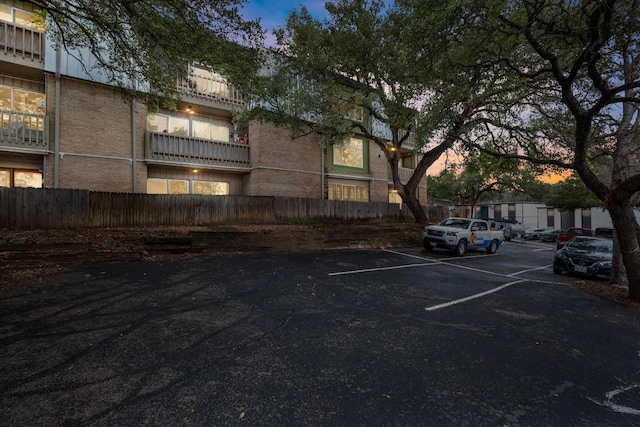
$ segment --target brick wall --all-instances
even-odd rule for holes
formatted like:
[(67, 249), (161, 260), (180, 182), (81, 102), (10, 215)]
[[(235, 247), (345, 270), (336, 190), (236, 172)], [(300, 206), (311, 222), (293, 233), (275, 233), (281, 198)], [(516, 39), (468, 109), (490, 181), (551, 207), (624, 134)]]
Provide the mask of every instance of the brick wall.
[[(60, 149), (59, 187), (100, 191), (125, 192), (133, 191), (132, 175), (134, 169), (131, 161), (132, 155), (132, 125), (131, 106), (114, 88), (70, 78), (61, 78), (60, 96)], [(144, 133), (146, 125), (146, 105), (137, 102), (136, 107), (136, 184), (138, 192), (146, 192), (146, 166), (142, 161), (144, 157)], [(50, 147), (54, 149), (55, 121), (55, 80), (53, 75), (46, 75), (47, 113), (50, 118)], [(46, 157), (45, 166), (45, 186), (54, 187), (54, 153)]]
[(250, 175), (246, 176), (244, 181), (245, 195), (258, 196), (273, 196), (315, 198), (322, 198), (321, 189), (321, 180), (322, 150), (316, 139), (312, 137), (306, 137), (291, 139), (290, 132), (286, 129), (279, 128), (267, 123), (255, 123), (250, 126), (249, 133), (249, 139), (252, 171)]

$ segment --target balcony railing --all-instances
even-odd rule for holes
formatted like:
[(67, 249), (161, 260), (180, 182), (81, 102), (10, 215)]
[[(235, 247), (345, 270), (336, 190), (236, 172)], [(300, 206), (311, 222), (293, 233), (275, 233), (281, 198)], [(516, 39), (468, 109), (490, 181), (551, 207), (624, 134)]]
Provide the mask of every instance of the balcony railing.
[(26, 59), (36, 60), (43, 63), (44, 57), (44, 46), (45, 36), (43, 32), (23, 27), (4, 21), (0, 21), (0, 52), (2, 52)]
[(212, 75), (208, 77), (199, 76), (190, 80), (184, 79), (178, 79), (177, 84), (178, 93), (204, 100), (219, 102), (240, 106), (244, 105), (244, 101), (242, 95), (234, 86), (229, 84), (224, 78)]
[(146, 140), (145, 159), (148, 161), (179, 165), (200, 166), (200, 167), (213, 166), (237, 169), (248, 169), (250, 166), (249, 145), (227, 142), (206, 140), (182, 136), (177, 136), (166, 133), (146, 132)]
[(0, 149), (10, 149), (13, 151), (39, 151), (46, 152), (49, 148), (49, 144), (46, 136), (48, 128), (48, 118), (44, 115), (25, 112), (6, 110), (0, 110), (0, 123), (2, 127), (0, 130)]
[[(414, 169), (410, 168), (398, 167), (399, 176), (401, 183), (406, 184), (413, 174), (414, 173)], [(388, 172), (388, 181), (391, 182), (393, 181), (393, 178), (390, 166), (387, 166)]]

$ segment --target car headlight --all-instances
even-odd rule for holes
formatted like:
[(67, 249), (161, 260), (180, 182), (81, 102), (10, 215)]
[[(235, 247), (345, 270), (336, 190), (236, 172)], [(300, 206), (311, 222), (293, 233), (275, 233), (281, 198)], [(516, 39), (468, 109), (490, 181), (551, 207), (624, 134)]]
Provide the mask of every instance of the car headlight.
[(449, 231), (445, 234), (448, 236), (456, 236), (458, 232), (454, 231)]
[(600, 268), (611, 268), (612, 266), (612, 262), (610, 261), (603, 261), (597, 263), (596, 266)]

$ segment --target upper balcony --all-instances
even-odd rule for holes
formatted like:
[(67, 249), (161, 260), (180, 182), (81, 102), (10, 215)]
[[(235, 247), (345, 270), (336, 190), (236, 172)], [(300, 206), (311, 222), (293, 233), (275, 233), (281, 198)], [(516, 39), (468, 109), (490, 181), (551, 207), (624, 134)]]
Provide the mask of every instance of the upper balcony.
[(146, 136), (145, 161), (152, 163), (205, 168), (217, 168), (246, 171), (250, 170), (249, 146), (246, 144), (207, 140), (185, 136), (147, 131)]
[(2, 126), (0, 130), (0, 150), (5, 151), (46, 153), (50, 150), (47, 136), (48, 132), (48, 117), (44, 115), (31, 113), (8, 110), (0, 110), (0, 119)]
[[(398, 169), (399, 177), (402, 184), (406, 184), (414, 173), (415, 169), (402, 167), (399, 166)], [(387, 166), (388, 174), (388, 181), (389, 183), (393, 183), (393, 178), (390, 166)]]
[(44, 68), (45, 34), (46, 33), (5, 21), (0, 21), (0, 51), (5, 54), (2, 60), (23, 65), (36, 66), (39, 68)]
[(194, 68), (189, 79), (177, 79), (177, 90), (180, 95), (183, 102), (196, 104), (224, 110), (229, 110), (244, 106), (244, 100), (241, 93), (223, 77), (216, 73), (197, 68)]

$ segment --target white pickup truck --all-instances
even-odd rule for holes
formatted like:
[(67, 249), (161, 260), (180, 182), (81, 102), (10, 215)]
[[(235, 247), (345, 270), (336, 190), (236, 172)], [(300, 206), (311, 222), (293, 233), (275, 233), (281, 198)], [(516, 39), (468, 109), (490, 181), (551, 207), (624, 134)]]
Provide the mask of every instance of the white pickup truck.
[(438, 225), (434, 225), (426, 226), (423, 230), (423, 243), (426, 250), (431, 250), (436, 247), (452, 250), (459, 256), (464, 255), (468, 249), (486, 249), (487, 253), (492, 254), (496, 252), (499, 246), (503, 243), (504, 235), (503, 231), (491, 230), (487, 221), (479, 219), (475, 219), (452, 217), (444, 220)]

